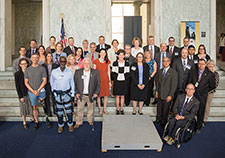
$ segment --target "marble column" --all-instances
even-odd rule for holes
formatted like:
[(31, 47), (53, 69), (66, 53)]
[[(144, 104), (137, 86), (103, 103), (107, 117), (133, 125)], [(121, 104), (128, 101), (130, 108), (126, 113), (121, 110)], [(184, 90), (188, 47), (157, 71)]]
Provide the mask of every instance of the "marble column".
[(43, 29), (43, 45), (46, 47), (50, 46), (49, 45), (50, 29), (50, 0), (42, 0), (42, 16), (43, 20), (42, 24), (44, 25), (42, 25)]
[(210, 28), (210, 54), (211, 60), (212, 58), (215, 62), (216, 64), (216, 46), (217, 48), (216, 41), (216, 0), (211, 0), (211, 5), (209, 6), (211, 6), (210, 10), (211, 14), (210, 19), (211, 23)]
[(0, 71), (5, 71), (5, 1), (7, 0), (0, 0), (0, 32), (1, 36), (0, 41), (0, 57), (1, 55), (0, 62)]
[(105, 39), (106, 43), (111, 43), (112, 39), (112, 22), (111, 18), (112, 20), (111, 15), (111, 7), (112, 3), (111, 5), (111, 0), (104, 0), (104, 6), (105, 22), (105, 29), (104, 33), (105, 35)]
[(156, 45), (160, 45), (160, 44), (162, 40), (162, 1), (160, 0), (153, 0), (154, 2), (153, 1), (154, 9), (154, 26), (152, 25), (154, 27), (154, 31), (155, 43)]
[(140, 8), (142, 4), (142, 2), (134, 2), (134, 16), (140, 16), (142, 14), (140, 12)]

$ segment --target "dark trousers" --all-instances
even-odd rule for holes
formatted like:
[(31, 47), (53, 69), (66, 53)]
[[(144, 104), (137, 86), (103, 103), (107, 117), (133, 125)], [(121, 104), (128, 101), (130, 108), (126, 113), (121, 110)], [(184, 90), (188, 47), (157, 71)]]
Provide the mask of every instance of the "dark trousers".
[(197, 115), (197, 129), (201, 129), (204, 118), (206, 104), (207, 100), (208, 94), (202, 94), (202, 93), (200, 94), (199, 92), (195, 92), (196, 99), (197, 98), (200, 102), (199, 109)]
[(144, 104), (148, 106), (150, 105), (150, 100), (153, 96), (154, 80), (154, 78), (152, 78), (148, 83), (147, 85), (148, 87), (147, 99)]
[(159, 97), (157, 107), (157, 118), (156, 118), (161, 124), (163, 126), (167, 123), (169, 110), (171, 102), (166, 102), (166, 100), (161, 100)]
[(127, 80), (128, 90), (127, 94), (125, 96), (125, 104), (127, 107), (130, 103), (130, 90), (131, 78), (128, 78)]
[(171, 104), (170, 111), (171, 112), (173, 112), (173, 106), (176, 100), (178, 95), (181, 94), (185, 93), (185, 91), (183, 90), (176, 90), (175, 94), (174, 92), (173, 103)]
[(182, 128), (185, 127), (185, 126), (188, 121), (189, 120), (184, 119), (182, 120), (177, 120), (174, 118), (173, 118), (169, 120), (168, 131), (168, 136), (172, 137), (174, 140), (176, 132), (178, 129), (178, 128)]
[(46, 115), (47, 116), (51, 116), (52, 114), (50, 106), (50, 95), (52, 95), (53, 96), (51, 91), (51, 87), (49, 82), (48, 82), (45, 87), (46, 93), (45, 102), (45, 106), (43, 107), (44, 111), (44, 112)]

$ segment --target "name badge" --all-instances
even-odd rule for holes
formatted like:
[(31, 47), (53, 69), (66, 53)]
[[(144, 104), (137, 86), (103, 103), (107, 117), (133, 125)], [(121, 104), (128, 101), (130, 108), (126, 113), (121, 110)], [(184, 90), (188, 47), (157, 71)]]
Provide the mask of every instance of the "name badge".
[(82, 75), (82, 79), (85, 79), (87, 76), (86, 75)]
[(177, 56), (180, 54), (177, 52), (174, 53), (176, 57)]
[(59, 78), (59, 79), (63, 79), (64, 77), (64, 75), (60, 75)]
[(131, 70), (135, 71), (137, 69), (135, 68), (137, 67), (133, 66), (132, 65)]
[(194, 63), (197, 64), (198, 62), (198, 60), (194, 60)]
[(191, 66), (189, 64), (185, 67), (190, 70), (191, 68)]
[(195, 84), (195, 87), (198, 87), (199, 83), (197, 81)]

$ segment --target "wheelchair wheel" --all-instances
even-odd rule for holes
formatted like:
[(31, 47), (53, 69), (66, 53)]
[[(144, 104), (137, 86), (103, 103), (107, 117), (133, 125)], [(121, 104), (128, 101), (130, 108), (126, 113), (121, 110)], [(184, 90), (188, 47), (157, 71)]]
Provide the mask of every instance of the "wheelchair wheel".
[(168, 128), (169, 122), (165, 125), (162, 137), (163, 139), (168, 133)]
[(196, 130), (196, 120), (194, 119), (188, 122), (183, 130), (182, 134), (181, 135), (181, 142), (184, 143), (188, 142), (195, 134)]

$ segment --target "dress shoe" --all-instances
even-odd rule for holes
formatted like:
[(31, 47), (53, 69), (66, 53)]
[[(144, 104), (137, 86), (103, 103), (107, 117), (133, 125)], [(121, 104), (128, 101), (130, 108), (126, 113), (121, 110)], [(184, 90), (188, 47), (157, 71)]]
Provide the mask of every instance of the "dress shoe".
[(63, 127), (58, 127), (58, 132), (59, 134), (63, 132)]
[(121, 109), (120, 114), (123, 115), (125, 114), (123, 109), (122, 111)]
[(116, 115), (119, 115), (120, 114), (119, 110), (116, 110)]
[(73, 126), (69, 126), (69, 132), (73, 132), (74, 131), (74, 127)]
[(158, 103), (158, 101), (156, 99), (152, 104), (154, 105)]

